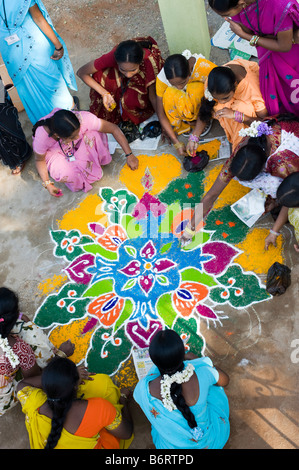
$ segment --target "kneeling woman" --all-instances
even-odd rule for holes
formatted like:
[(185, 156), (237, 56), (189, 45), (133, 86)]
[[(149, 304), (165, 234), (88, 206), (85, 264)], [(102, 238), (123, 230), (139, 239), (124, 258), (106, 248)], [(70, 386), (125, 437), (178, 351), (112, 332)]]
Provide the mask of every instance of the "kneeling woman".
[(138, 160), (133, 154), (125, 136), (116, 125), (100, 119), (89, 112), (83, 111), (74, 112), (62, 109), (54, 109), (48, 116), (37, 122), (33, 128), (33, 149), (35, 153), (37, 170), (43, 182), (44, 186), (52, 196), (58, 197), (62, 195), (61, 191), (55, 187), (54, 183), (49, 178), (49, 174), (55, 181), (64, 183), (73, 192), (82, 190), (86, 192), (92, 189), (92, 184), (102, 178), (102, 166), (111, 162), (106, 133), (111, 133), (115, 139), (119, 143), (126, 155), (128, 165), (133, 170), (138, 168)]
[(204, 94), (204, 84), (211, 70), (216, 66), (199, 54), (192, 54), (187, 50), (180, 54), (174, 54), (168, 57), (165, 62), (164, 67), (158, 75), (156, 82), (157, 106), (157, 113), (161, 124), (165, 132), (181, 155), (184, 153), (184, 144), (178, 140), (177, 135), (190, 131), (191, 127), (194, 128), (192, 136), (198, 143), (200, 135), (204, 132), (205, 125), (202, 121), (198, 121), (198, 115), (202, 98)]

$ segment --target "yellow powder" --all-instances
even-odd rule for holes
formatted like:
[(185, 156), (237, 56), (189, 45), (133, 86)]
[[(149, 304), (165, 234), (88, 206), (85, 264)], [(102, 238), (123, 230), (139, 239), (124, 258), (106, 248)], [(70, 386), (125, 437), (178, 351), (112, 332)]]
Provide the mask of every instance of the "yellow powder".
[(197, 149), (197, 152), (199, 152), (203, 150), (206, 150), (211, 160), (217, 158), (221, 143), (218, 139), (216, 139), (209, 142), (199, 145)]
[[(251, 189), (241, 185), (239, 182), (233, 179), (229, 183), (220, 195), (214, 205), (212, 209), (219, 209), (232, 204), (248, 193)], [(207, 174), (204, 181), (204, 185), (205, 193), (211, 188), (217, 177), (222, 167), (222, 164), (211, 169)]]
[(61, 285), (67, 281), (67, 275), (63, 274), (61, 275), (55, 275), (51, 278), (47, 279), (39, 284), (38, 288), (40, 292), (39, 294), (40, 296), (47, 295), (54, 291), (56, 292)]
[(126, 164), (120, 172), (119, 178), (120, 182), (126, 185), (127, 189), (132, 192), (140, 198), (141, 198), (146, 191), (153, 195), (156, 195), (166, 188), (167, 185), (174, 179), (181, 175), (182, 166), (180, 161), (174, 156), (170, 154), (163, 154), (159, 156), (138, 155), (139, 165), (138, 170), (132, 171)]
[(244, 252), (235, 258), (234, 262), (240, 264), (245, 271), (252, 271), (258, 274), (266, 274), (271, 266), (275, 261), (284, 264), (284, 259), (282, 254), (283, 236), (277, 237), (277, 247), (270, 245), (267, 251), (264, 248), (265, 239), (269, 233), (269, 230), (261, 228), (256, 228), (249, 232), (245, 240), (236, 246), (238, 248)]
[(52, 343), (58, 348), (61, 344), (69, 339), (69, 340), (76, 345), (74, 354), (69, 358), (76, 363), (78, 363), (86, 357), (87, 351), (90, 345), (91, 337), (94, 332), (95, 327), (94, 327), (86, 333), (82, 334), (83, 329), (89, 320), (87, 317), (82, 320), (73, 320), (70, 324), (57, 326), (50, 334), (49, 338)]
[(90, 232), (88, 228), (88, 224), (92, 222), (100, 223), (105, 226), (107, 226), (108, 222), (106, 214), (103, 213), (101, 209), (102, 203), (102, 199), (96, 194), (92, 194), (86, 196), (84, 200), (75, 208), (66, 213), (61, 220), (57, 220), (58, 227), (62, 230), (70, 230), (75, 229), (79, 230), (81, 234), (85, 234), (93, 236), (92, 232)]
[(119, 369), (113, 377), (113, 380), (116, 385), (120, 388), (135, 388), (135, 387), (138, 382), (138, 378), (136, 373), (134, 364), (132, 359), (130, 355), (130, 358), (123, 363), (121, 363)]

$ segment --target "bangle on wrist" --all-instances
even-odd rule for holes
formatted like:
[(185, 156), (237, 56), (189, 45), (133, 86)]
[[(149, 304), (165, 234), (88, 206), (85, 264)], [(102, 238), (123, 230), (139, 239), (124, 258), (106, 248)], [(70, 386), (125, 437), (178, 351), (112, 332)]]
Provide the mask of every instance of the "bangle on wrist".
[(43, 181), (42, 184), (46, 189), (48, 185), (53, 184), (55, 184), (50, 180), (45, 180), (47, 181)]
[(199, 142), (199, 138), (198, 136), (194, 134), (190, 134), (189, 139), (187, 140), (198, 143)]
[(255, 46), (260, 38), (259, 36), (255, 35), (253, 35), (250, 40), (249, 43), (251, 46)]
[(125, 155), (126, 158), (133, 154), (132, 150), (130, 153), (126, 154)]
[(60, 48), (56, 48), (55, 46), (55, 50), (59, 52), (60, 51), (63, 49), (63, 44)]
[(179, 142), (175, 144), (174, 143), (174, 147), (177, 149), (178, 149), (184, 146), (184, 143), (183, 142)]
[(280, 233), (275, 231), (271, 229), (270, 228), (270, 233), (274, 235), (279, 236), (280, 234)]
[(238, 111), (234, 111), (234, 119), (236, 122), (243, 123), (244, 121), (244, 113), (242, 113)]
[(63, 351), (62, 351), (58, 349), (55, 353), (55, 355), (63, 358), (67, 358), (66, 352), (65, 354)]

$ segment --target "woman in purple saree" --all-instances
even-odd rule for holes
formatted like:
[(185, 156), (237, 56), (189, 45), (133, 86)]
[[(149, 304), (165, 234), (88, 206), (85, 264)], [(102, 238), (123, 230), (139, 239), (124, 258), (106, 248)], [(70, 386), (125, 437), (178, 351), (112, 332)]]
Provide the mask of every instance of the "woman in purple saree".
[(209, 0), (210, 7), (228, 20), (233, 32), (257, 48), (260, 71), (260, 87), (269, 115), (273, 115), (288, 112), (299, 116), (299, 45), (296, 41), (299, 25), (299, 3), (295, 0)]

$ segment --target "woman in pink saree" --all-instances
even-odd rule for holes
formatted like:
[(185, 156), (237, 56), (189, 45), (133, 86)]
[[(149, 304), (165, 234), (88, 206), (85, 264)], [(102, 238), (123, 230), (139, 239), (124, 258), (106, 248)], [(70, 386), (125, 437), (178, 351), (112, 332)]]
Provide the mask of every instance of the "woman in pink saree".
[(209, 0), (210, 7), (228, 21), (233, 32), (257, 48), (260, 71), (260, 84), (261, 92), (270, 116), (287, 112), (292, 113), (299, 116), (299, 48), (298, 39), (299, 17), (299, 4), (296, 0)]
[(64, 183), (73, 192), (82, 190), (86, 192), (92, 189), (92, 184), (101, 179), (103, 172), (101, 167), (110, 163), (112, 158), (109, 152), (108, 141), (106, 133), (111, 133), (125, 153), (129, 167), (133, 170), (138, 169), (138, 160), (133, 154), (126, 138), (120, 129), (116, 125), (98, 118), (88, 111), (71, 111), (56, 108), (48, 115), (36, 123), (33, 129), (33, 149), (35, 153), (37, 171), (42, 179), (43, 185), (52, 196), (59, 197), (62, 193), (49, 178), (49, 174), (55, 181)]

